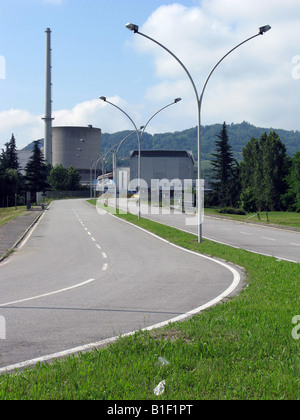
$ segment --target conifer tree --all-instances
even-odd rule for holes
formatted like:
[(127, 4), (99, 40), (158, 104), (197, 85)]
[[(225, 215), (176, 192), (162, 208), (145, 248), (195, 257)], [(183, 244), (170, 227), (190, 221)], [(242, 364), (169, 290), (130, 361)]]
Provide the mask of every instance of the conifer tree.
[(241, 201), (246, 211), (266, 211), (283, 210), (282, 196), (286, 193), (287, 188), (286, 178), (289, 170), (289, 160), (286, 153), (286, 148), (275, 131), (268, 135), (264, 132), (259, 140), (252, 138), (243, 150), (243, 160), (241, 163), (241, 180), (242, 186)]
[(38, 139), (34, 144), (32, 155), (29, 160), (27, 164), (25, 169), (26, 173), (25, 178), (25, 185), (28, 191), (30, 191), (33, 196), (35, 192), (45, 191), (48, 186), (47, 182), (48, 172), (48, 168), (45, 162), (43, 154), (40, 148), (40, 142)]
[(298, 151), (290, 161), (290, 167), (289, 172), (286, 178), (286, 181), (288, 185), (287, 191), (282, 197), (283, 202), (285, 205), (287, 210), (292, 211), (300, 212), (300, 151)]
[(5, 150), (2, 149), (0, 157), (0, 205), (3, 206), (12, 205), (15, 201), (15, 196), (20, 189), (21, 179), (21, 175), (19, 172), (19, 166), (17, 150), (16, 141), (13, 133), (11, 139), (11, 140), (5, 144)]
[(212, 155), (216, 158), (212, 163), (214, 175), (212, 184), (215, 203), (220, 206), (235, 206), (239, 188), (238, 163), (234, 160), (228, 137), (226, 123), (224, 122), (220, 133), (216, 142), (216, 152)]

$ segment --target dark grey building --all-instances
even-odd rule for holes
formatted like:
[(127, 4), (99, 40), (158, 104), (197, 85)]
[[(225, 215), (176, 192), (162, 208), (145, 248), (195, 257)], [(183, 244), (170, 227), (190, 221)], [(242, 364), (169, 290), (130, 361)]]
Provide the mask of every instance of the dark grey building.
[[(194, 158), (192, 152), (188, 151), (166, 150), (143, 150), (141, 153), (141, 179), (145, 181), (150, 189), (151, 185), (151, 180), (159, 180), (166, 179), (170, 181), (176, 180), (192, 180), (194, 177)], [(130, 157), (130, 179), (131, 181), (138, 178), (138, 151), (132, 151)]]
[(101, 152), (101, 129), (90, 126), (84, 127), (77, 127), (68, 126), (64, 127), (52, 127), (52, 165), (55, 166), (59, 164), (66, 168), (72, 166), (78, 170), (81, 176), (81, 182), (87, 184), (90, 182), (90, 175), (95, 173), (92, 170), (93, 164), (100, 158)]
[(29, 160), (32, 155), (32, 150), (19, 150), (17, 151), (20, 170), (20, 172), (24, 175), (25, 173), (25, 168)]

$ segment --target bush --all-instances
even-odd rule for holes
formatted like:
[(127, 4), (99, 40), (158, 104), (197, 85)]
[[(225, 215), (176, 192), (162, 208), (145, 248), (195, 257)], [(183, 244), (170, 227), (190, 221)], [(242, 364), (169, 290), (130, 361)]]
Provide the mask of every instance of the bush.
[(218, 210), (219, 213), (224, 214), (244, 215), (246, 215), (246, 211), (240, 208), (224, 207)]

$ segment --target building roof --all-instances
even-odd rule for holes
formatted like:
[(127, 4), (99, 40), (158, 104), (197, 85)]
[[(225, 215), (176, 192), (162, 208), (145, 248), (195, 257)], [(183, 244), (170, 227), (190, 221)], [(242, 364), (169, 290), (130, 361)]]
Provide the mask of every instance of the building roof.
[[(195, 162), (192, 151), (180, 150), (142, 150), (141, 153), (141, 157), (188, 157), (192, 159), (194, 165)], [(136, 151), (131, 151), (130, 156), (130, 158), (138, 156), (138, 151), (134, 150)]]
[(22, 171), (24, 171), (27, 164), (29, 160), (32, 155), (32, 150), (17, 150), (18, 158), (20, 169)]

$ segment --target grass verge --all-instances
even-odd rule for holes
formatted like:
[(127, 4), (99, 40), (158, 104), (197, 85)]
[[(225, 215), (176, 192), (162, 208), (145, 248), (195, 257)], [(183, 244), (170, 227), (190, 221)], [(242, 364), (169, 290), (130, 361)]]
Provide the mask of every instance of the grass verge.
[(256, 223), (282, 226), (298, 228), (300, 229), (300, 213), (290, 212), (259, 212), (260, 219), (258, 219), (257, 215), (252, 213), (245, 215), (237, 215), (225, 213), (221, 213), (215, 208), (205, 208), (205, 214), (209, 216), (210, 215), (216, 215), (220, 217), (224, 217), (239, 221), (242, 221), (250, 223)]
[(18, 207), (16, 211), (15, 208), (16, 207), (8, 208), (0, 208), (0, 226), (1, 226), (7, 223), (15, 218), (20, 216), (21, 215), (26, 211), (26, 207), (24, 206), (20, 207)]
[[(299, 399), (300, 389), (299, 341), (296, 332), (300, 330), (292, 323), (293, 318), (300, 314), (299, 293), (300, 265), (254, 254), (204, 240), (200, 246), (193, 235), (127, 214), (119, 216), (188, 249), (227, 260), (245, 268), (249, 285), (241, 294), (184, 322), (173, 324), (160, 330), (149, 332), (140, 332), (131, 337), (123, 338), (106, 348), (56, 361), (52, 365), (40, 364), (31, 369), (11, 375), (6, 374), (0, 377), (0, 400), (11, 399), (43, 399), (152, 400), (157, 398), (163, 400), (218, 400), (222, 399), (279, 400)], [(166, 382), (165, 392), (159, 398), (154, 395), (153, 390), (162, 379)], [(159, 357), (166, 359), (168, 364), (160, 364)]]

